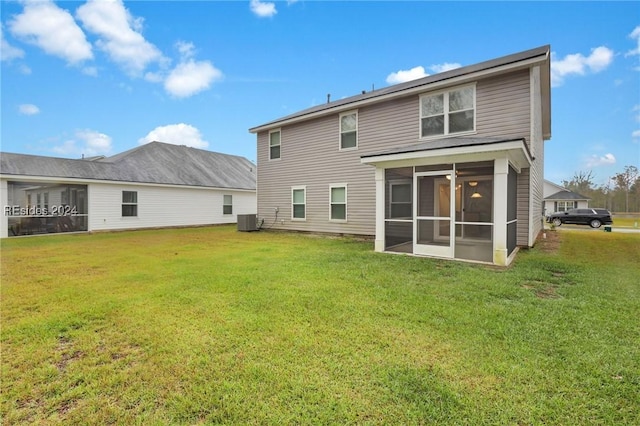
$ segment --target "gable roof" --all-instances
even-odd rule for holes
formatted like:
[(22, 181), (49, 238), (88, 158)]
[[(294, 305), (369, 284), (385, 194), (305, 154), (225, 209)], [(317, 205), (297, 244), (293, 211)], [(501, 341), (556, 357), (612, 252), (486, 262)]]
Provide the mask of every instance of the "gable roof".
[(426, 91), (445, 85), (457, 84), (487, 75), (525, 68), (535, 64), (542, 64), (541, 68), (542, 108), (543, 136), (548, 140), (551, 135), (550, 90), (550, 45), (540, 47), (440, 73), (380, 89), (312, 107), (249, 129), (250, 133), (255, 133), (321, 116), (340, 112), (393, 98)]
[(4, 176), (33, 176), (126, 182), (195, 186), (219, 188), (256, 190), (256, 166), (244, 157), (213, 152), (189, 147), (157, 142), (152, 142), (110, 157), (101, 156), (84, 159), (70, 159), (9, 153), (0, 153), (0, 173)]
[(590, 198), (574, 192), (568, 190), (564, 190), (556, 193), (543, 199), (551, 201), (554, 200), (566, 200), (570, 201), (589, 200)]

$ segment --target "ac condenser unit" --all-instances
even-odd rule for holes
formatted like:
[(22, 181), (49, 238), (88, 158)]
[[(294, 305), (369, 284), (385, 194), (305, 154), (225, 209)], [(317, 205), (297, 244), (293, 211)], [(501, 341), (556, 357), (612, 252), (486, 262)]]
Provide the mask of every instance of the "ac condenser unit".
[(243, 215), (237, 215), (237, 230), (242, 232), (257, 231), (257, 227), (256, 214), (245, 214)]

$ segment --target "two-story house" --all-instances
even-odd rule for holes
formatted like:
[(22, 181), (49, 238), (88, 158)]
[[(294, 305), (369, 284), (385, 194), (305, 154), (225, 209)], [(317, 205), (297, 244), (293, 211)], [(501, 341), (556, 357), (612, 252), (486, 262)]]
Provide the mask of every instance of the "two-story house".
[(519, 248), (532, 246), (543, 225), (543, 177), (544, 143), (551, 135), (550, 94), (550, 46), (537, 48), (316, 106), (249, 129), (257, 135), (257, 193), (258, 215), (266, 228), (303, 231), (369, 235), (375, 236), (375, 251), (396, 252), (508, 265)]

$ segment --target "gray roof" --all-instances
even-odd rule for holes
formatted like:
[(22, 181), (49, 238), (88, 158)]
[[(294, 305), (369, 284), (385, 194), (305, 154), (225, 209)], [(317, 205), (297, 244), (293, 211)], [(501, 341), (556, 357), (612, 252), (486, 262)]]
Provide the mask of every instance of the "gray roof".
[[(361, 158), (365, 158), (397, 154), (401, 154), (450, 148), (454, 148), (474, 146), (494, 144), (517, 141), (524, 141), (524, 138), (510, 138), (488, 137), (452, 137), (441, 139), (423, 142), (406, 146), (393, 148), (379, 152), (370, 154), (362, 155)], [(523, 144), (529, 155), (527, 144)]]
[(189, 147), (157, 142), (152, 142), (110, 157), (95, 157), (84, 159), (70, 159), (9, 153), (0, 153), (0, 174), (17, 176), (38, 176), (54, 178), (74, 178), (78, 179), (177, 185), (256, 190), (256, 166), (244, 157), (213, 152)]
[(574, 192), (567, 190), (563, 190), (565, 191), (560, 191), (550, 196), (543, 198), (546, 200), (566, 200), (570, 201), (585, 200), (589, 200), (590, 198)]
[[(249, 129), (253, 133), (270, 128), (277, 127), (280, 123), (295, 119), (303, 119), (307, 116), (314, 115), (323, 111), (339, 110), (362, 101), (376, 102), (376, 98), (394, 94), (402, 95), (405, 91), (422, 87), (426, 90), (433, 83), (447, 80), (520, 62), (541, 57), (549, 57), (550, 45), (540, 47), (505, 56), (487, 61), (459, 68), (403, 83), (345, 98), (312, 107)], [(543, 70), (544, 74), (543, 84), (549, 85), (549, 70)]]

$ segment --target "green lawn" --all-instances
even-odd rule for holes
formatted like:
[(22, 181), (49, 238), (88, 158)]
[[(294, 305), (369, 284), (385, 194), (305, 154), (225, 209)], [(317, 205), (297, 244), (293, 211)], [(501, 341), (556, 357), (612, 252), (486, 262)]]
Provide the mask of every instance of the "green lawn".
[(238, 233), (233, 226), (9, 239), (2, 241), (1, 332), (1, 412), (3, 424), (311, 424), (640, 425), (640, 234), (550, 232), (534, 249), (520, 252), (514, 266), (504, 269), (480, 265), (374, 253), (370, 241), (270, 232)]

